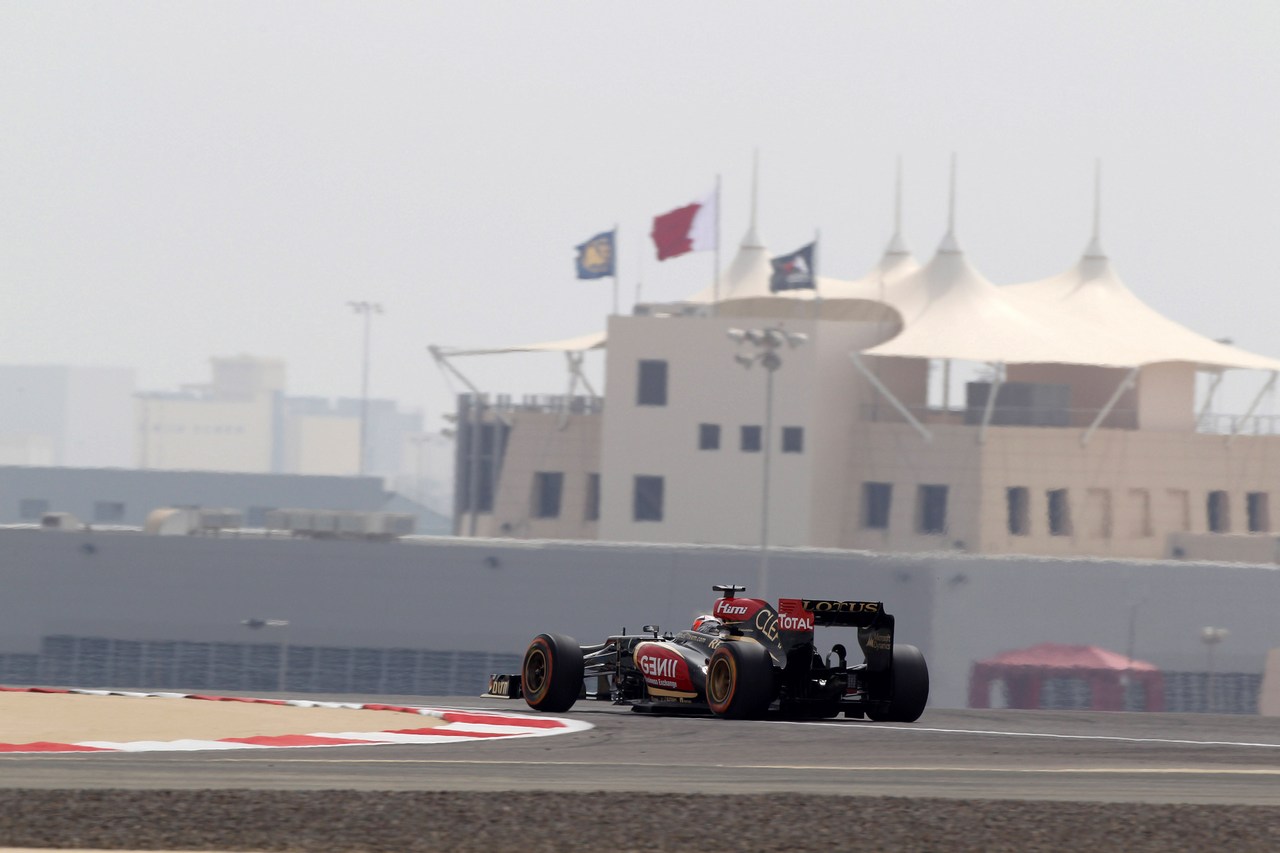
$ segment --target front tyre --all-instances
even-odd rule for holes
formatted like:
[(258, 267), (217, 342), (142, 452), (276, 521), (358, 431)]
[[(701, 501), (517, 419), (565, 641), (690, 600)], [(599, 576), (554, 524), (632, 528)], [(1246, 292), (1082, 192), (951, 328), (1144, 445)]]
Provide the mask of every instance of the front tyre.
[(557, 634), (545, 633), (537, 636), (527, 648), (522, 667), (522, 691), (527, 704), (535, 710), (547, 712), (564, 712), (571, 708), (581, 693), (584, 674), (584, 662), (581, 648), (573, 638)]
[(892, 665), (887, 679), (888, 697), (887, 701), (871, 704), (867, 710), (867, 717), (874, 721), (907, 723), (916, 721), (922, 714), (927, 703), (929, 692), (929, 675), (925, 658), (917, 647), (905, 644), (895, 644), (893, 648)]
[(774, 695), (774, 675), (772, 658), (764, 647), (752, 643), (726, 642), (715, 649), (708, 663), (706, 678), (706, 698), (711, 711), (717, 716), (733, 719), (747, 719), (761, 716), (768, 708)]

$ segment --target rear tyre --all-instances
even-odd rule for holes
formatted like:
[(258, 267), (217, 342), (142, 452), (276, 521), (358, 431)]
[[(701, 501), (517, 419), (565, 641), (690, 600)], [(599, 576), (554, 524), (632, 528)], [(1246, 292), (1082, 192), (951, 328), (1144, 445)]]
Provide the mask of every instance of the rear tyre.
[(867, 709), (866, 716), (873, 721), (892, 722), (914, 722), (921, 716), (927, 703), (929, 692), (929, 676), (925, 658), (917, 647), (905, 644), (895, 644), (893, 648), (892, 666), (884, 681), (888, 694), (887, 701), (873, 702)]
[(522, 669), (522, 691), (527, 704), (536, 711), (561, 712), (569, 710), (580, 695), (583, 685), (584, 665), (581, 647), (573, 638), (557, 634), (545, 633), (537, 636), (526, 649)]
[(715, 649), (708, 663), (706, 678), (706, 698), (711, 711), (717, 716), (733, 719), (744, 719), (762, 716), (773, 699), (774, 689), (774, 675), (772, 659), (765, 648), (756, 644), (739, 642), (726, 642)]

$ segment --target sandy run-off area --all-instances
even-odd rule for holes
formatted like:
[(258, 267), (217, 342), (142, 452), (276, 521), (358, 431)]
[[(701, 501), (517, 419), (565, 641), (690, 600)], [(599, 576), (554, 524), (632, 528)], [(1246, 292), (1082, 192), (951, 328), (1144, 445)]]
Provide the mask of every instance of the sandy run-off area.
[(0, 744), (154, 741), (205, 740), (334, 732), (377, 732), (427, 728), (443, 725), (443, 719), (397, 711), (318, 707), (299, 707), (290, 705), (153, 696), (86, 695), (71, 693), (0, 692)]

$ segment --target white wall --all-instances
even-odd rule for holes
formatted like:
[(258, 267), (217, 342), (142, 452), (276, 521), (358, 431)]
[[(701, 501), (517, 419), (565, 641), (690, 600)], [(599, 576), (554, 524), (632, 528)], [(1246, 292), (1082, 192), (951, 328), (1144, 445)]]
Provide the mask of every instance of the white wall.
[[(738, 350), (724, 333), (742, 320), (696, 317), (664, 318), (610, 317), (606, 385), (609, 390), (602, 444), (602, 540), (759, 544), (764, 453), (740, 451), (740, 428), (745, 425), (764, 426), (767, 374), (759, 365), (747, 371), (732, 359)], [(812, 453), (784, 454), (779, 451), (782, 426), (802, 426), (811, 441), (813, 377), (817, 358), (813, 345), (782, 352), (783, 364), (775, 376), (770, 494), (770, 541), (780, 544), (808, 542)], [(636, 522), (633, 513), (633, 478), (638, 475), (660, 475), (665, 481), (663, 522)], [(639, 360), (665, 360), (668, 364), (667, 406), (636, 406)], [(698, 430), (701, 423), (718, 424), (721, 430), (719, 450), (698, 450)], [(788, 321), (786, 330), (813, 334), (814, 321)]]
[[(245, 641), (240, 620), (254, 615), (290, 619), (291, 643), (520, 652), (535, 634), (551, 629), (591, 643), (625, 627), (657, 622), (665, 628), (685, 627), (714, 600), (711, 584), (736, 581), (754, 587), (757, 567), (755, 549), (433, 538), (390, 544), (0, 530), (0, 654), (37, 652), (42, 636), (57, 634), (133, 639)], [(929, 660), (934, 707), (964, 707), (970, 670), (975, 660), (1042, 642), (1099, 645), (1177, 671), (1203, 671), (1207, 663), (1199, 629), (1210, 624), (1231, 631), (1215, 652), (1217, 671), (1259, 673), (1268, 650), (1278, 645), (1274, 603), (1280, 599), (1280, 568), (1113, 560), (887, 555), (816, 549), (782, 549), (772, 555), (771, 595), (879, 599), (897, 619), (897, 641), (920, 646)]]
[(359, 471), (360, 421), (355, 418), (324, 415), (293, 415), (286, 418), (285, 432), (284, 473), (355, 476)]
[(139, 396), (136, 402), (138, 430), (137, 467), (154, 470), (195, 470), (252, 473), (271, 472), (273, 459), (275, 394), (260, 393), (255, 397), (245, 400), (214, 400), (194, 398), (165, 398), (154, 396)]
[(0, 442), (6, 446), (5, 458), (12, 464), (30, 464), (84, 467), (126, 467), (132, 464), (134, 435), (133, 412), (134, 371), (123, 368), (61, 366), (0, 366)]
[(133, 369), (113, 368), (76, 368), (69, 369), (65, 441), (60, 464), (72, 467), (131, 467), (134, 463), (134, 406), (135, 378)]

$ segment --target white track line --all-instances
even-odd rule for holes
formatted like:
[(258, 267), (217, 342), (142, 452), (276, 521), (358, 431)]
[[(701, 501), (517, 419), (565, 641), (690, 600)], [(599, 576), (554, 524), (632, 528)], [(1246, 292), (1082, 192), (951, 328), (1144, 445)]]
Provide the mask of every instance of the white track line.
[[(1280, 768), (1244, 768), (1182, 767), (1160, 768), (1072, 767), (1057, 768), (987, 767), (947, 765), (910, 765), (904, 766), (868, 765), (754, 764), (734, 764), (717, 763), (699, 766), (717, 770), (756, 770), (865, 773), (894, 772), (992, 774), (1157, 775), (1258, 776), (1280, 776)], [(213, 758), (210, 763), (285, 763), (372, 765), (392, 764), (591, 768), (600, 766), (600, 762), (582, 761), (475, 759), (421, 759), (265, 758)], [(670, 762), (615, 762), (609, 765), (637, 769), (671, 770)]]
[(1280, 749), (1280, 743), (1235, 742), (1231, 741), (1207, 741), (1167, 738), (1146, 738), (1102, 735), (1089, 735), (1012, 731), (949, 729), (914, 726), (892, 726), (883, 724), (849, 723), (813, 721), (772, 721), (779, 725), (821, 726), (826, 727), (950, 734), (967, 734), (983, 736), (999, 736), (1015, 738), (1032, 738), (1154, 744)]

